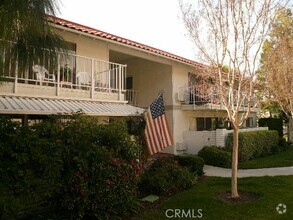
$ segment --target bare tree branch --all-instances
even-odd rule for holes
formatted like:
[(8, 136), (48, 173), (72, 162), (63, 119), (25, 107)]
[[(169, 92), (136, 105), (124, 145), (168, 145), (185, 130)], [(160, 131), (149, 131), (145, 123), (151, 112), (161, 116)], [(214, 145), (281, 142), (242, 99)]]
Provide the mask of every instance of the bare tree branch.
[[(228, 117), (233, 125), (235, 142), (233, 147), (232, 184), (232, 197), (238, 197), (237, 184), (235, 189), (235, 184), (237, 177), (238, 149), (238, 130), (245, 122), (249, 116), (251, 109), (256, 106), (256, 91), (255, 87), (260, 56), (260, 51), (266, 39), (277, 11), (281, 8), (283, 1), (279, 0), (198, 0), (195, 5), (186, 4), (179, 0), (183, 20), (189, 35), (193, 40), (201, 55), (206, 64), (210, 64), (211, 68), (207, 68), (203, 73), (207, 76), (212, 76), (216, 85), (218, 85), (220, 98), (227, 111)], [(228, 66), (228, 71), (223, 71), (224, 66)]]

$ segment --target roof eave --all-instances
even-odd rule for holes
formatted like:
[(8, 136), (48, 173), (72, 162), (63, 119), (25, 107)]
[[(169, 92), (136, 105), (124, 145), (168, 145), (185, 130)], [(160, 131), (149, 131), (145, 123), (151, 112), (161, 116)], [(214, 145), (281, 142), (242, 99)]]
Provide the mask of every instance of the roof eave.
[[(138, 50), (167, 59), (185, 64), (195, 67), (201, 68), (205, 68), (206, 65), (176, 55), (156, 48), (139, 43), (125, 38), (114, 35), (89, 27), (82, 25), (63, 19), (55, 17), (49, 16), (48, 19), (53, 27), (83, 35), (96, 39), (102, 40), (107, 42), (114, 43), (119, 45), (126, 46), (133, 49)], [(86, 31), (81, 29), (89, 29)], [(62, 24), (62, 22), (65, 23), (67, 24)], [(100, 33), (99, 35), (96, 33)]]

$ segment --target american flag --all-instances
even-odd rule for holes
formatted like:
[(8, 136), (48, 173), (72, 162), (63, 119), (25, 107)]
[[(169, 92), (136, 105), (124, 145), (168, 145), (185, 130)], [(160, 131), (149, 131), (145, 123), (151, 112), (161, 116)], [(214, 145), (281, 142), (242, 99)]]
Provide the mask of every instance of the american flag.
[(168, 146), (173, 145), (173, 139), (171, 135), (170, 129), (168, 125), (164, 107), (163, 94), (161, 93), (152, 103), (145, 114), (146, 123), (145, 136), (148, 148), (151, 155), (161, 151), (163, 149)]

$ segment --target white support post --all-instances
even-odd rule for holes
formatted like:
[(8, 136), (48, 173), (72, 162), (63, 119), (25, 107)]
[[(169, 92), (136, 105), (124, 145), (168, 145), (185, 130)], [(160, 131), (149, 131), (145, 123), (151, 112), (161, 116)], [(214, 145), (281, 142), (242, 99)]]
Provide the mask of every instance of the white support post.
[(122, 93), (121, 89), (122, 91), (121, 85), (122, 87), (122, 76), (121, 78), (122, 72), (122, 68), (120, 64), (119, 66), (119, 75), (118, 73), (119, 77), (119, 78), (118, 82), (119, 80), (118, 84), (119, 88), (118, 87), (118, 92), (119, 96), (118, 94), (119, 100), (120, 101), (122, 101)]
[(122, 68), (122, 90), (125, 90), (126, 86), (126, 66), (125, 64)]
[(59, 96), (60, 94), (60, 54), (58, 54), (57, 63), (58, 61), (57, 70), (57, 80), (56, 95)]
[(196, 100), (195, 101), (196, 97), (197, 94), (195, 93), (197, 92), (194, 86), (192, 86), (192, 91), (191, 96), (192, 94), (192, 100), (193, 108), (195, 108), (195, 104)]
[(18, 62), (16, 62), (15, 74), (14, 89), (14, 93), (17, 93), (18, 81)]
[(116, 66), (115, 69), (115, 90), (116, 92), (118, 88), (119, 90), (119, 85), (120, 81), (119, 83), (119, 77), (120, 73), (119, 69), (117, 70)]
[(95, 86), (94, 71), (94, 61), (95, 60), (91, 59), (91, 91), (90, 98), (93, 99), (94, 97)]
[(110, 63), (110, 67), (108, 75), (108, 91), (110, 94), (111, 88), (110, 90), (111, 86), (111, 72), (112, 66)]

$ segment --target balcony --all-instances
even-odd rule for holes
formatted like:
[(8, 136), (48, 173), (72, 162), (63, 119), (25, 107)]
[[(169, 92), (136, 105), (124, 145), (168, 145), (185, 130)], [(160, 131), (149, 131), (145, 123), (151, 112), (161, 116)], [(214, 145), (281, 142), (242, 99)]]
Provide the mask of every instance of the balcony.
[(9, 58), (9, 46), (2, 51), (3, 65), (1, 67), (4, 74), (2, 78), (1, 89), (1, 94), (10, 94), (18, 96), (35, 97), (50, 97), (74, 99), (83, 99), (122, 102), (127, 102), (126, 97), (129, 97), (131, 102), (135, 102), (134, 91), (126, 92), (126, 65), (100, 60), (71, 53), (58, 53), (58, 59), (54, 61), (49, 50), (44, 50), (43, 58), (36, 62), (28, 60), (29, 66), (27, 69), (20, 71), (16, 62), (12, 62)]
[[(213, 110), (211, 109), (218, 110), (226, 110), (224, 106), (224, 105), (221, 104), (221, 101), (219, 93), (219, 89), (217, 86), (213, 85), (207, 85), (203, 84), (201, 85), (184, 87), (180, 87), (178, 92), (177, 95), (177, 100), (181, 102), (182, 110)], [(241, 107), (240, 111), (247, 109), (248, 103), (245, 99)], [(252, 111), (258, 111), (261, 109), (257, 108), (253, 108)], [(235, 107), (236, 105), (238, 103), (235, 103)]]
[(204, 85), (200, 85), (202, 86), (190, 86), (180, 87), (177, 96), (177, 100), (181, 102), (182, 108), (182, 110), (190, 110), (195, 109), (199, 110), (216, 109), (220, 110), (223, 109), (224, 111), (224, 107), (221, 105), (220, 98), (217, 91), (218, 91), (216, 86), (210, 86), (208, 87)]

